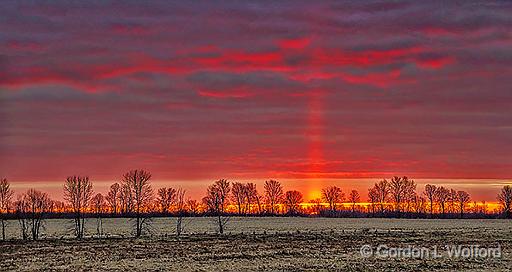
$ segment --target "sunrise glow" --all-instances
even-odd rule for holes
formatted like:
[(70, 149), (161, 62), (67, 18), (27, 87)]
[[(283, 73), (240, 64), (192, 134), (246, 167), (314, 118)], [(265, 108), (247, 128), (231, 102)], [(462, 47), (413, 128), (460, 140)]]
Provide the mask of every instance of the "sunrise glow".
[[(132, 5), (92, 5), (78, 10), (64, 5), (4, 4), (0, 58), (0, 138), (0, 173), (20, 189), (48, 187), (53, 196), (62, 197), (61, 183), (68, 175), (87, 175), (97, 182), (98, 191), (102, 191), (128, 169), (143, 168), (152, 171), (155, 181), (162, 185), (178, 184), (192, 192), (203, 193), (207, 184), (221, 178), (237, 181), (252, 181), (260, 184), (269, 178), (284, 181), (287, 188), (301, 190), (307, 199), (319, 198), (321, 189), (329, 185), (358, 189), (365, 199), (368, 186), (381, 179), (405, 175), (422, 183), (452, 184), (469, 189), (477, 200), (495, 201), (499, 186), (511, 181), (512, 171), (510, 136), (510, 63), (507, 52), (512, 44), (509, 31), (500, 21), (501, 11), (497, 10), (482, 24), (464, 24), (452, 19), (440, 21), (431, 13), (437, 5), (420, 5), (416, 11), (408, 4), (339, 7), (304, 2), (291, 6), (279, 4), (271, 8), (262, 4), (247, 5), (243, 3), (227, 5), (177, 3), (148, 6), (140, 18)], [(389, 20), (378, 21), (370, 15), (375, 9), (388, 11)], [(453, 18), (471, 16), (462, 9)], [(312, 12), (307, 16), (295, 16), (305, 9)], [(424, 18), (416, 24), (405, 18)], [(279, 22), (265, 19), (278, 14)]]

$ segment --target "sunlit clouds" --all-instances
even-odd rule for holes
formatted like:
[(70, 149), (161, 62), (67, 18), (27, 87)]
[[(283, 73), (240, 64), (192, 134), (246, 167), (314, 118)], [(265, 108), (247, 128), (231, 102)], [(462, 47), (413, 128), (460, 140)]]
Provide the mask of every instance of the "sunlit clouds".
[(512, 106), (512, 67), (512, 4), (505, 2), (438, 3), (392, 2), (320, 2), (303, 1), (263, 3), (245, 2), (193, 2), (114, 3), (101, 1), (36, 3), (7, 1), (0, 4), (0, 170), (12, 183), (55, 180), (59, 185), (68, 175), (88, 175), (95, 180), (111, 181), (130, 168), (150, 169), (157, 181), (177, 181), (189, 184), (226, 178), (244, 181), (271, 178), (291, 180), (309, 197), (314, 197), (326, 180), (381, 178), (406, 175), (416, 179), (487, 179), (481, 182), (502, 182), (512, 177)]

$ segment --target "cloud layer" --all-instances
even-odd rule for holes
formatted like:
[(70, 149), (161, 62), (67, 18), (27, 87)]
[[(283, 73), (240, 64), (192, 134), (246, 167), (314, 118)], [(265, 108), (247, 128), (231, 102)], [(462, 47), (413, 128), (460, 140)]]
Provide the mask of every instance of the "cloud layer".
[(369, 2), (285, 1), (258, 3), (241, 1), (213, 2), (130, 1), (118, 2), (103, 1), (34, 3), (21, 1), (3, 1), (0, 5), (0, 172), (14, 180), (60, 180), (69, 174), (89, 174), (98, 179), (114, 179), (131, 167), (149, 168), (160, 180), (192, 180), (230, 177), (247, 179), (269, 177), (293, 179), (379, 177), (400, 173), (422, 178), (512, 178), (512, 66), (512, 4), (507, 2)]

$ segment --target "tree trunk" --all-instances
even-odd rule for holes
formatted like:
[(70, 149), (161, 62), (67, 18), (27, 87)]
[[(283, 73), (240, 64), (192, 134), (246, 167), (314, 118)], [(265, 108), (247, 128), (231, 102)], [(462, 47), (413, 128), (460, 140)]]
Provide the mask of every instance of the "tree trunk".
[(6, 240), (5, 229), (5, 221), (2, 217), (2, 219), (0, 219), (1, 220), (2, 230), (2, 240), (6, 241), (4, 240)]
[(82, 239), (84, 235), (84, 231), (85, 219), (82, 215), (81, 218), (81, 224), (80, 235), (80, 239)]
[(141, 235), (140, 219), (140, 217), (139, 213), (137, 213), (136, 224), (136, 237), (140, 237)]
[(81, 215), (80, 212), (77, 212), (75, 215), (75, 234), (77, 239), (81, 239), (83, 235), (83, 223), (81, 219)]
[(101, 216), (98, 216), (97, 221), (97, 233), (100, 238), (102, 235), (102, 220)]
[(177, 220), (176, 230), (177, 236), (180, 236), (182, 231), (182, 219), (181, 215), (180, 215)]
[(219, 213), (218, 217), (219, 231), (220, 234), (223, 234), (224, 230), (222, 220), (220, 213)]

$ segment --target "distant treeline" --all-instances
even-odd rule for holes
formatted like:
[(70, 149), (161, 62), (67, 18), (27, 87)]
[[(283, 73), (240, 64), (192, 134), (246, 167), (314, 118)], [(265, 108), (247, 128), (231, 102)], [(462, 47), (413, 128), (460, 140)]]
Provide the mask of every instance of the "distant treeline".
[(106, 196), (100, 193), (94, 194), (92, 182), (85, 176), (69, 176), (64, 183), (64, 202), (50, 199), (47, 193), (31, 189), (15, 197), (7, 179), (0, 179), (0, 215), (3, 239), (5, 239), (5, 219), (18, 219), (22, 239), (38, 239), (41, 226), (45, 218), (74, 218), (74, 233), (80, 240), (84, 235), (85, 217), (97, 218), (97, 234), (102, 235), (102, 217), (133, 217), (135, 237), (142, 235), (152, 217), (173, 216), (177, 218), (176, 233), (180, 234), (182, 230), (182, 218), (189, 216), (213, 216), (218, 224), (218, 230), (221, 234), (230, 216), (311, 216), (334, 217), (389, 217), (412, 218), (511, 218), (512, 186), (505, 185), (496, 196), (500, 207), (489, 211), (487, 204), (472, 202), (468, 192), (427, 184), (421, 193), (417, 192), (417, 186), (414, 180), (404, 177), (394, 177), (377, 182), (367, 191), (367, 202), (362, 203), (361, 195), (356, 189), (346, 193), (338, 186), (329, 186), (322, 189), (321, 198), (305, 202), (302, 193), (296, 190), (285, 191), (279, 181), (269, 180), (264, 182), (262, 194), (253, 183), (230, 182), (224, 179), (219, 180), (207, 187), (205, 196), (199, 201), (186, 196), (186, 191), (180, 188), (163, 187), (154, 191), (150, 183), (151, 173), (144, 170), (132, 170), (122, 176), (121, 182), (112, 184)]

